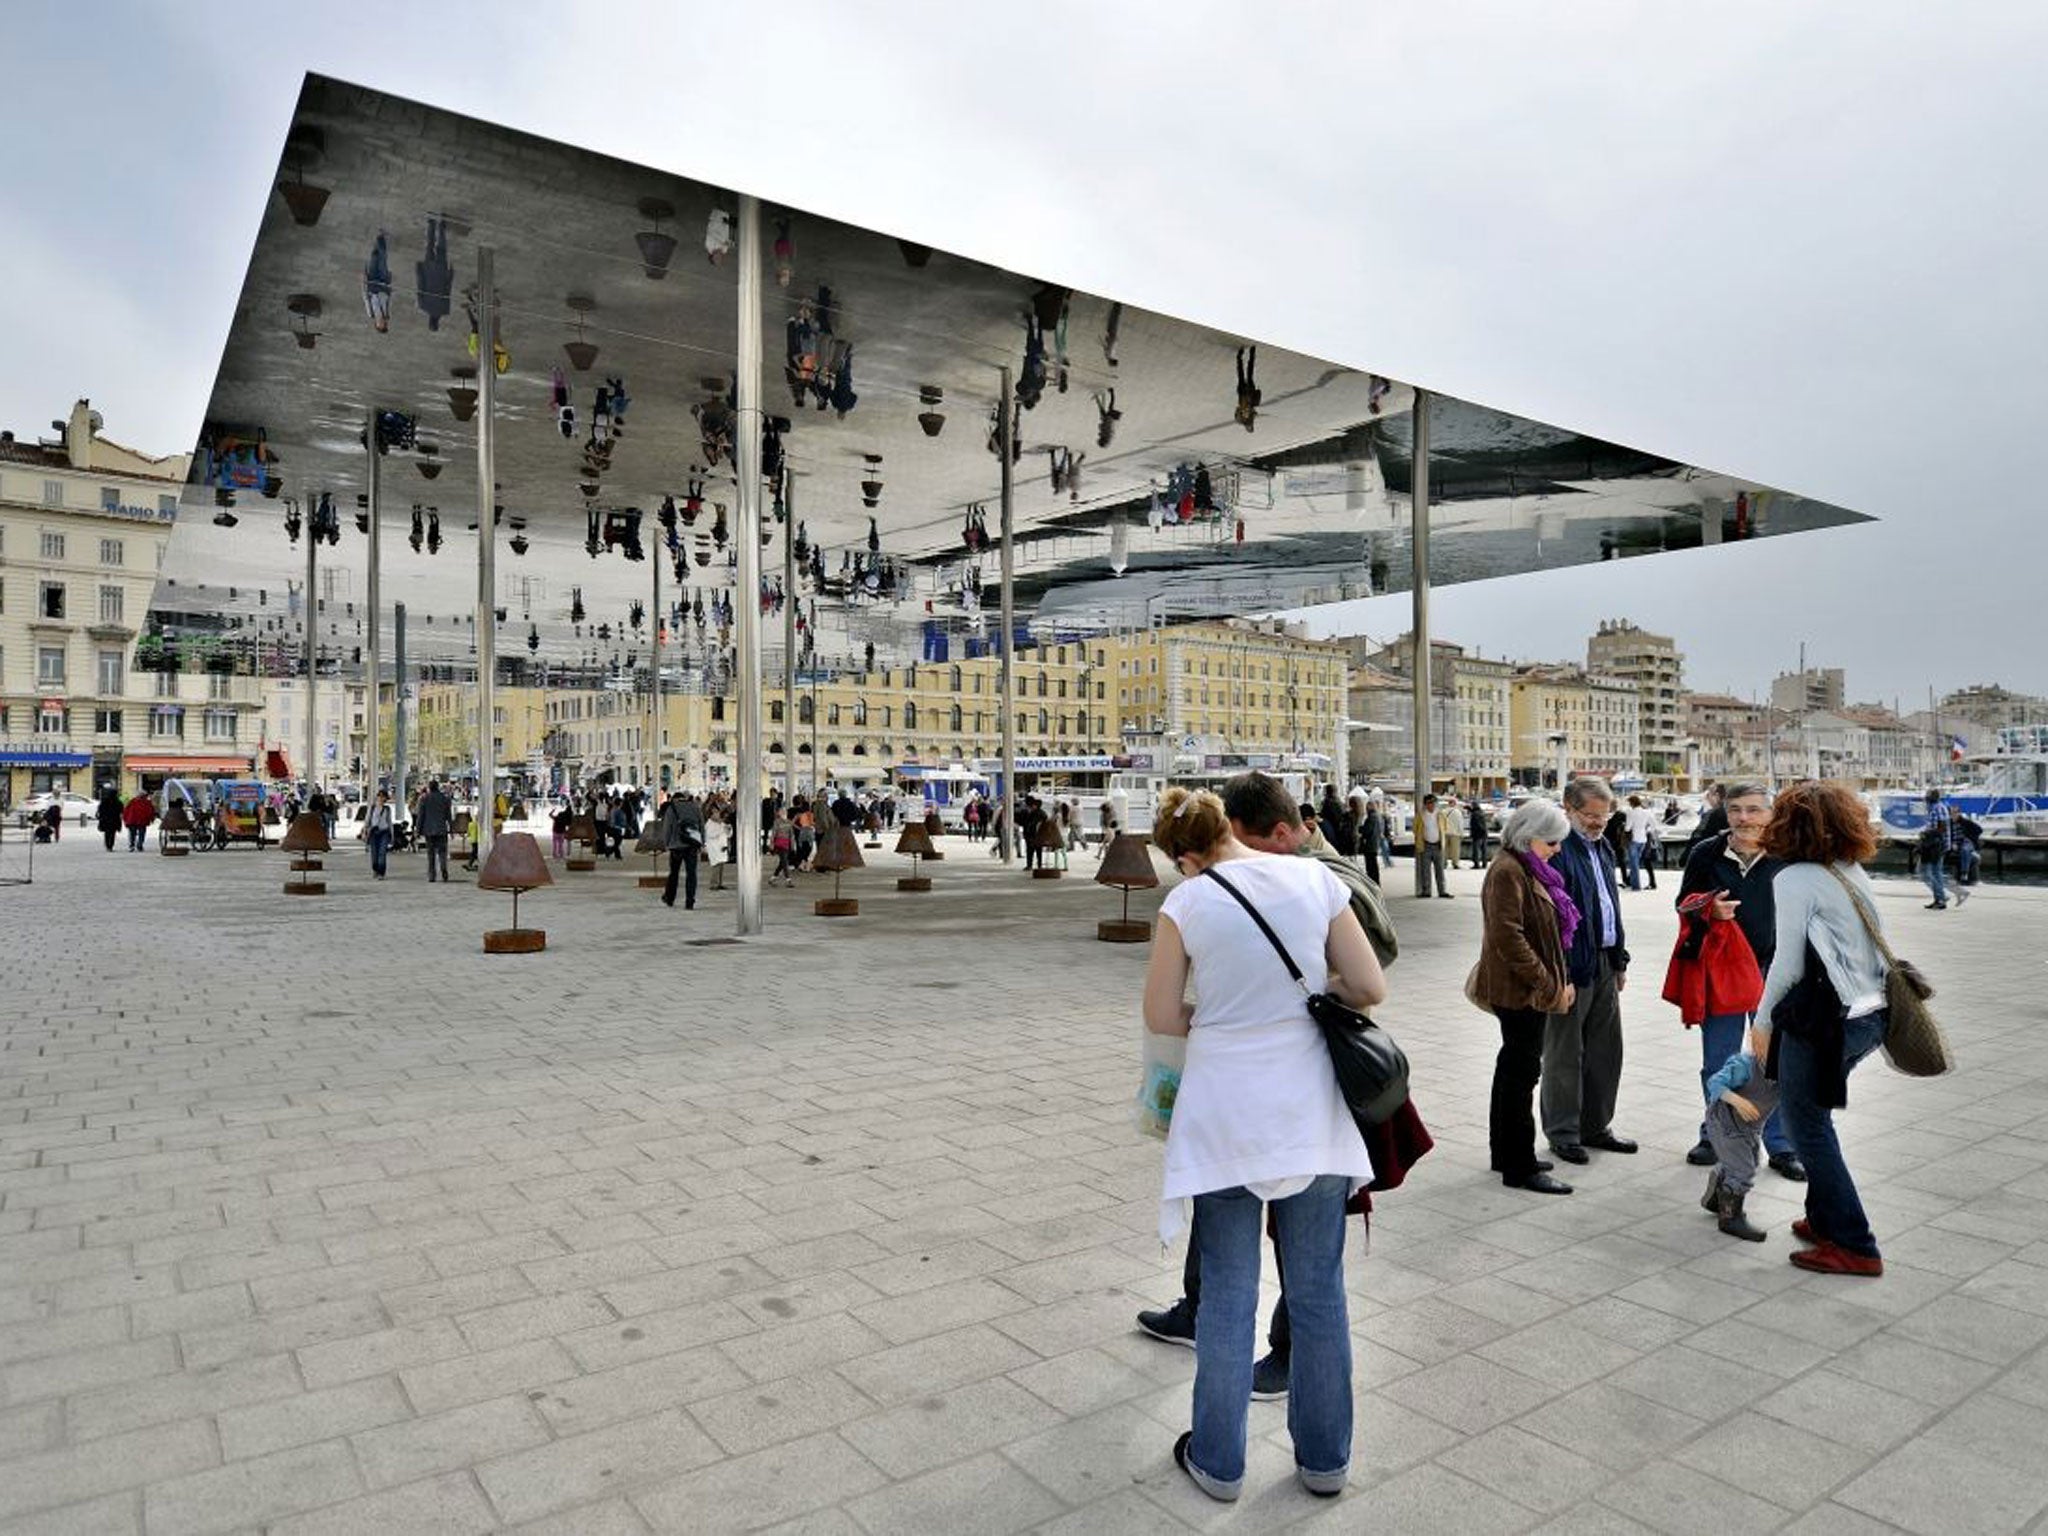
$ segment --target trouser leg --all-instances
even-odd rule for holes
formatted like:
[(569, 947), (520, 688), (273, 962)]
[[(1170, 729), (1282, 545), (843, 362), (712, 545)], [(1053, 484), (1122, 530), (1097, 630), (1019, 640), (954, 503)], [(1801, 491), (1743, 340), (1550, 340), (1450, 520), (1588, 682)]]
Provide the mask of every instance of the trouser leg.
[(1546, 1030), (1546, 1016), (1535, 1009), (1496, 1009), (1502, 1040), (1495, 1067), (1489, 1107), (1489, 1140), (1491, 1168), (1509, 1178), (1525, 1178), (1536, 1172), (1535, 1129), (1531, 1098), (1541, 1076)]
[(683, 857), (682, 849), (672, 849), (668, 851), (668, 867), (666, 881), (662, 898), (665, 904), (672, 906), (676, 898)]
[(1281, 1293), (1276, 1302), (1268, 1331), (1268, 1339), (1271, 1352), (1283, 1360), (1291, 1356), (1292, 1334), (1287, 1293), (1287, 1273), (1283, 1249), (1276, 1239), (1274, 1250), (1276, 1266), (1276, 1277)]
[(1590, 1004), (1584, 1016), (1581, 1036), (1583, 1081), (1581, 1087), (1579, 1132), (1582, 1139), (1610, 1133), (1623, 1063), (1623, 1043), (1619, 999), (1614, 974), (1603, 957), (1592, 991)]
[[(1858, 1192), (1844, 1159), (1833, 1121), (1834, 1111), (1818, 1104), (1819, 1063), (1811, 1046), (1803, 1038), (1787, 1033), (1780, 1049), (1780, 1112), (1795, 1148), (1807, 1170), (1806, 1214), (1817, 1236), (1857, 1253), (1875, 1257), (1879, 1252)], [(1883, 1010), (1844, 1024), (1844, 1066), (1850, 1072), (1881, 1040), (1887, 1014)]]
[[(1735, 1194), (1746, 1194), (1754, 1184), (1761, 1153), (1760, 1122), (1746, 1122), (1727, 1101), (1718, 1101), (1709, 1108), (1706, 1120), (1706, 1136), (1715, 1151), (1722, 1186)], [(1743, 1096), (1767, 1114), (1777, 1109), (1779, 1095), (1778, 1086), (1758, 1076), (1741, 1091)]]
[(1193, 1435), (1188, 1454), (1189, 1463), (1221, 1491), (1233, 1496), (1243, 1478), (1256, 1332), (1256, 1314), (1263, 1205), (1245, 1189), (1239, 1187), (1194, 1197), (1201, 1216), (1195, 1233), (1202, 1250), (1202, 1267), (1208, 1293), (1196, 1316), (1197, 1364), (1192, 1403)]
[(1595, 982), (1579, 989), (1571, 1011), (1547, 1015), (1540, 1071), (1540, 1117), (1546, 1138), (1552, 1147), (1579, 1145), (1582, 1080), (1583, 1029)]
[(1276, 1249), (1284, 1258), (1292, 1290), (1290, 1310), (1301, 1335), (1302, 1349), (1290, 1352), (1289, 1428), (1298, 1465), (1307, 1472), (1333, 1474), (1348, 1470), (1351, 1451), (1353, 1409), (1350, 1330), (1343, 1274), (1344, 1214), (1348, 1181), (1343, 1175), (1324, 1175), (1299, 1194), (1275, 1204)]

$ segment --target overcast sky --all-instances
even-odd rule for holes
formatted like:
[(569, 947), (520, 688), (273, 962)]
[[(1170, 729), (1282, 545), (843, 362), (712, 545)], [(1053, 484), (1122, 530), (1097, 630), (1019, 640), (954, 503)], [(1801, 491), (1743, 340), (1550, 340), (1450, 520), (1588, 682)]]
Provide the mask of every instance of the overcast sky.
[[(1924, 705), (1927, 689), (1989, 680), (2048, 694), (2047, 541), (2035, 456), (2048, 431), (2048, 202), (2040, 165), (2048, 131), (2048, 6), (1858, 3), (1286, 5), (1163, 0), (985, 3), (463, 4), (393, 8), (26, 2), (10, 8), (0, 184), (0, 424), (31, 434), (89, 394), (114, 437), (157, 453), (188, 449), (197, 431), (290, 111), (309, 68), (621, 155), (1876, 514), (1879, 525), (1440, 590), (1435, 631), (1497, 655), (1577, 657), (1596, 619), (1625, 616), (1680, 638), (1692, 686), (1752, 693), (1798, 658), (1847, 667), (1853, 696)], [(1355, 606), (1323, 628), (1390, 634), (1406, 626), (1406, 598)]]

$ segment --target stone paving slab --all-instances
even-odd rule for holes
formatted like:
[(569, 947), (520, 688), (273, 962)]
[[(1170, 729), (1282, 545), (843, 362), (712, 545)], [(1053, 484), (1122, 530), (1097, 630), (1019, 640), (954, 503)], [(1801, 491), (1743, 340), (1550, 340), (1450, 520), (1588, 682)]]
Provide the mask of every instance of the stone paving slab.
[(1158, 1148), (1130, 1128), (1143, 950), (1092, 940), (1117, 898), (1085, 877), (1035, 883), (954, 839), (929, 897), (894, 892), (892, 855), (846, 879), (859, 919), (815, 920), (812, 886), (768, 893), (769, 933), (726, 945), (733, 896), (707, 891), (697, 913), (666, 911), (618, 865), (530, 895), (521, 915), (550, 931), (543, 956), (484, 957), (480, 932), (505, 921), (506, 901), (464, 885), (427, 887), (417, 858), (375, 884), (354, 847), (331, 858), (328, 899), (286, 901), (280, 860), (247, 850), (170, 862), (73, 838), (38, 855), (35, 885), (0, 891), (15, 939), (0, 967), (0, 1532), (467, 1531), (1113, 1532), (1271, 1530), (2008, 1532), (2042, 1527), (2048, 1481), (2048, 890), (1984, 888), (1963, 910), (1924, 913), (1916, 886), (1879, 885), (1893, 937), (1933, 975), (1964, 1070), (1933, 1084), (1866, 1067), (1841, 1125), (1889, 1264), (1876, 1283), (1805, 1276), (1785, 1263), (1798, 1191), (1767, 1174), (1753, 1201), (1767, 1244), (1724, 1240), (1696, 1207), (1697, 1047), (1655, 995), (1673, 930), (1666, 892), (1624, 897), (1640, 971), (1624, 1002), (1629, 1057), (1617, 1127), (1645, 1144), (1637, 1158), (1597, 1155), (1568, 1201), (1515, 1194), (1486, 1173), (1485, 1116), (1496, 1030), (1459, 993), (1478, 941), (1477, 875), (1457, 871), (1452, 903), (1393, 896), (1404, 944), (1388, 1008), (1440, 1147), (1348, 1251), (1359, 1431), (1352, 1492), (1329, 1506), (1295, 1486), (1283, 1404), (1255, 1404), (1246, 1499), (1227, 1510), (1193, 1491), (1167, 1455), (1186, 1419), (1193, 1356), (1136, 1335), (1131, 1314), (1177, 1293), (1180, 1257), (1155, 1241)]

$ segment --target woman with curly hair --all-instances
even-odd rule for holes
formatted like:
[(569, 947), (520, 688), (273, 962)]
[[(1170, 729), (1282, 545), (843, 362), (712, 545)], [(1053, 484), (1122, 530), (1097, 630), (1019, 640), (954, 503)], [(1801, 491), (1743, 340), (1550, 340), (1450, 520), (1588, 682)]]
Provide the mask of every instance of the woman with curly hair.
[(1848, 1076), (1883, 1040), (1888, 1021), (1885, 962), (1872, 935), (1882, 930), (1870, 881), (1861, 866), (1876, 850), (1877, 840), (1860, 799), (1840, 783), (1812, 781), (1781, 793), (1762, 837), (1763, 851), (1784, 864), (1774, 880), (1775, 946), (1755, 1024), (1758, 1054), (1780, 1086), (1780, 1119), (1807, 1171), (1806, 1216), (1793, 1224), (1794, 1236), (1808, 1246), (1790, 1255), (1792, 1264), (1817, 1273), (1881, 1276), (1883, 1262), (1835, 1132), (1833, 1111), (1846, 1106)]

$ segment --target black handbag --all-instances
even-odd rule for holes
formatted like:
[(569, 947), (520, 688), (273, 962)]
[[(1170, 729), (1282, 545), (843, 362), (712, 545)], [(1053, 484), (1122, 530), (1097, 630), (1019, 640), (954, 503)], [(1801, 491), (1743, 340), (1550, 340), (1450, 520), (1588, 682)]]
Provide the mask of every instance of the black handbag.
[(1361, 1131), (1384, 1124), (1409, 1100), (1409, 1062), (1393, 1037), (1370, 1018), (1327, 992), (1310, 992), (1299, 966), (1267, 922), (1245, 896), (1213, 867), (1203, 870), (1244, 908), (1276, 951), (1297, 986), (1303, 991), (1309, 1014), (1323, 1034), (1340, 1091)]

